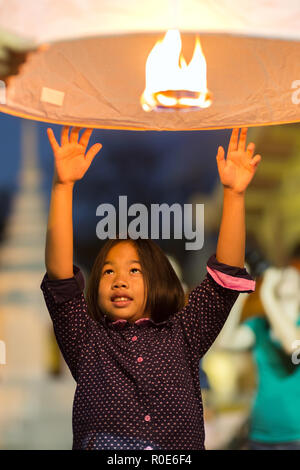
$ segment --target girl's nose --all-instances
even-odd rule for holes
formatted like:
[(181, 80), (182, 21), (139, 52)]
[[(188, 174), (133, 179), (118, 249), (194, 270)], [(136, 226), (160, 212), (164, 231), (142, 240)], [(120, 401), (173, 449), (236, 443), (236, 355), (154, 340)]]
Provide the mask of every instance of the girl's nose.
[(113, 287), (117, 288), (124, 287), (128, 287), (128, 284), (126, 280), (122, 279), (115, 279), (113, 283)]

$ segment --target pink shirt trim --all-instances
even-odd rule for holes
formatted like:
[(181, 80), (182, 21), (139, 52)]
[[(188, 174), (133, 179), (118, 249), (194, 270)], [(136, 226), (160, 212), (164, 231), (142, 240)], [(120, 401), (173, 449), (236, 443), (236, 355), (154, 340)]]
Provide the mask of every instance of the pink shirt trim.
[(113, 324), (122, 323), (127, 323), (127, 320), (123, 319), (119, 319), (117, 320), (112, 322)]
[[(150, 321), (152, 320), (147, 317), (143, 317), (139, 319), (134, 322), (135, 323), (137, 324), (142, 323), (146, 321)], [(113, 324), (122, 323), (127, 323), (127, 320), (123, 319), (119, 319), (117, 320), (112, 322)]]
[(207, 266), (207, 271), (219, 285), (226, 288), (239, 291), (255, 291), (255, 281), (237, 277), (232, 276), (223, 273), (217, 270), (212, 269)]
[(146, 321), (150, 321), (152, 320), (147, 317), (143, 317), (135, 321), (136, 324), (142, 323)]

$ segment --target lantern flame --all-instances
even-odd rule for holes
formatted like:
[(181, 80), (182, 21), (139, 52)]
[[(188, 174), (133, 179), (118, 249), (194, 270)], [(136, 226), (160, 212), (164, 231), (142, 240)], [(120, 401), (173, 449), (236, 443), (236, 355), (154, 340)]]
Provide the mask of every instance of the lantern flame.
[(188, 66), (181, 52), (182, 46), (180, 34), (179, 30), (168, 30), (163, 40), (158, 41), (150, 52), (146, 64), (146, 84), (145, 89), (141, 98), (141, 105), (145, 111), (169, 109), (189, 110), (209, 107), (212, 104), (211, 95), (207, 88), (206, 67), (206, 62), (199, 39), (197, 38), (192, 59)]

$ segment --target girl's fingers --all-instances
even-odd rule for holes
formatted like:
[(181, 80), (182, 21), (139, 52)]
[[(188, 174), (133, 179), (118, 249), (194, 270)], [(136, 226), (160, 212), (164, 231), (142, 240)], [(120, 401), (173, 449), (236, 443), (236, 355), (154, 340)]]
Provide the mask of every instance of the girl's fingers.
[(61, 146), (65, 145), (69, 143), (69, 137), (68, 137), (70, 126), (63, 126), (61, 134)]
[(224, 150), (222, 146), (219, 146), (218, 149), (217, 155), (216, 157), (218, 161), (220, 161), (224, 159), (225, 155), (225, 154)]
[(70, 138), (70, 142), (74, 143), (78, 143), (78, 137), (79, 133), (82, 128), (80, 127), (73, 127), (71, 131)]
[(242, 128), (241, 131), (239, 140), (238, 145), (238, 150), (241, 151), (245, 151), (245, 150), (247, 135), (248, 128)]
[(87, 128), (83, 133), (80, 139), (79, 144), (84, 145), (82, 146), (87, 147), (88, 145), (89, 140), (91, 135), (93, 131), (93, 129)]
[(251, 143), (248, 144), (247, 149), (247, 153), (248, 157), (252, 158), (254, 153), (255, 148), (255, 144), (251, 142)]
[(103, 144), (97, 143), (90, 148), (85, 157), (88, 162), (89, 166), (91, 164), (96, 154), (101, 150)]
[(50, 144), (52, 148), (53, 152), (55, 152), (60, 148), (58, 143), (57, 142), (54, 134), (52, 129), (51, 128), (47, 128), (47, 133)]
[(218, 168), (220, 170), (222, 170), (226, 164), (225, 159), (225, 152), (222, 146), (219, 146), (218, 149), (217, 156), (216, 156)]
[(232, 131), (232, 132), (228, 148), (228, 153), (233, 151), (237, 150), (238, 139), (239, 129), (240, 128), (234, 128)]
[(261, 156), (257, 154), (251, 161), (250, 164), (255, 168), (257, 167), (261, 160)]

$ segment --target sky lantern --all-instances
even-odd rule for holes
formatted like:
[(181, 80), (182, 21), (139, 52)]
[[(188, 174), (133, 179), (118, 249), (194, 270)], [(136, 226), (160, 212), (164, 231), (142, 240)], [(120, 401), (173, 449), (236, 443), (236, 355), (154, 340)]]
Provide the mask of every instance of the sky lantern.
[(22, 65), (2, 82), (0, 97), (0, 111), (17, 116), (45, 122), (97, 128), (138, 130), (197, 130), (280, 124), (300, 121), (300, 5), (298, 0), (256, 0), (150, 0), (62, 0), (0, 0), (0, 49), (1, 45), (1, 30), (32, 44), (31, 51)]

